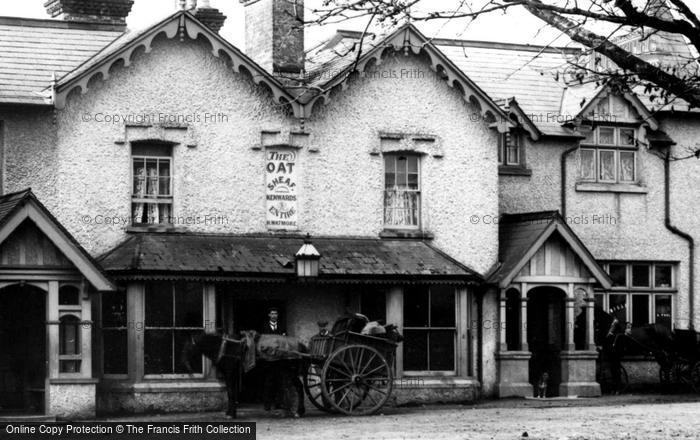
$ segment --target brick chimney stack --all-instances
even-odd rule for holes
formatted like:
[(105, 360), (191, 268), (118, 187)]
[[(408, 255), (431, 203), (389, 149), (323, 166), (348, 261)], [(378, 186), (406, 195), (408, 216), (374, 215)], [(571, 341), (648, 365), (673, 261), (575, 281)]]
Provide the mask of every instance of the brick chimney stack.
[(194, 2), (194, 16), (214, 32), (218, 33), (222, 27), (227, 17), (216, 8), (212, 7), (209, 0), (200, 0)]
[(246, 53), (269, 72), (298, 74), (304, 70), (305, 55), (304, 44), (304, 0), (239, 0), (245, 7)]
[(47, 0), (44, 4), (44, 6), (51, 17), (58, 17), (66, 21), (87, 22), (95, 23), (112, 24), (126, 27), (126, 19), (130, 12), (135, 0)]

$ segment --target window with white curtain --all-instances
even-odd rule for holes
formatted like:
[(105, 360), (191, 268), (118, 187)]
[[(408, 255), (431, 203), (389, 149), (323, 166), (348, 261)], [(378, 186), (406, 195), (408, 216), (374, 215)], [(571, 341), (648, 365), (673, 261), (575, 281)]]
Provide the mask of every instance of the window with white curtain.
[(417, 229), (420, 225), (420, 206), (421, 202), (420, 179), (420, 160), (418, 155), (398, 154), (384, 156), (385, 165), (384, 223), (387, 229), (400, 229), (404, 228)]
[(173, 199), (172, 190), (172, 159), (171, 155), (172, 147), (168, 145), (132, 145), (132, 223), (136, 225), (171, 224)]
[(587, 140), (582, 143), (579, 156), (580, 160), (579, 174), (581, 181), (586, 181), (606, 183), (634, 183), (638, 181), (637, 163), (636, 132), (634, 128), (620, 127), (610, 127), (600, 126), (595, 129)]

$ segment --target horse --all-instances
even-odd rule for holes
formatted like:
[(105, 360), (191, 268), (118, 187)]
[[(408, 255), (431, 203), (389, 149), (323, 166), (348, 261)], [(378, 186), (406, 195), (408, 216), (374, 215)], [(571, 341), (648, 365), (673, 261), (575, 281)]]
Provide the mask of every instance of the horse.
[(303, 382), (306, 378), (310, 363), (310, 359), (306, 356), (309, 352), (308, 348), (297, 338), (288, 336), (267, 334), (260, 334), (253, 330), (240, 332), (248, 347), (256, 347), (255, 357), (248, 356), (245, 362), (246, 371), (254, 366), (260, 366), (263, 372), (264, 386), (263, 394), (264, 406), (266, 410), (270, 409), (274, 400), (269, 388), (273, 385), (278, 385), (280, 389), (275, 391), (283, 393), (284, 406), (293, 417), (301, 417), (305, 415), (304, 392)]
[[(251, 345), (251, 341), (257, 344), (261, 336), (253, 331), (241, 332), (242, 339), (232, 339), (224, 335), (218, 334), (202, 333), (192, 337), (186, 342), (181, 354), (181, 361), (188, 371), (192, 374), (191, 360), (195, 356), (203, 355), (210, 359), (224, 381), (226, 386), (228, 399), (227, 416), (233, 418), (237, 417), (238, 396), (243, 374), (258, 363), (256, 358), (260, 357), (259, 353), (248, 351), (256, 345)], [(274, 390), (284, 392), (286, 408), (296, 417), (302, 417), (305, 413), (303, 386), (299, 376), (305, 377), (308, 365), (308, 360), (301, 358), (272, 360), (268, 357), (267, 361), (261, 358), (261, 368), (266, 376), (264, 379), (281, 385), (281, 390)], [(300, 353), (308, 353), (307, 348), (295, 338), (275, 335), (261, 335), (264, 337), (270, 337), (281, 338), (292, 346)], [(264, 393), (265, 407), (269, 406), (270, 393)], [(293, 389), (296, 399), (289, 398), (289, 389)], [(295, 408), (289, 403), (296, 400)]]
[(190, 361), (196, 356), (206, 356), (216, 368), (219, 374), (223, 379), (226, 386), (228, 402), (226, 415), (232, 418), (237, 418), (238, 393), (242, 375), (242, 361), (246, 352), (246, 343), (242, 340), (230, 339), (221, 334), (202, 333), (193, 336), (185, 343), (181, 355), (181, 361), (190, 374), (194, 373)]
[(601, 329), (607, 328), (605, 335), (600, 338), (601, 351), (611, 363), (612, 374), (615, 385), (619, 385), (620, 374), (622, 357), (631, 350), (642, 351), (651, 354), (660, 367), (661, 372), (668, 372), (673, 365), (674, 335), (668, 327), (660, 324), (648, 324), (633, 328), (632, 323), (619, 320), (618, 318), (603, 312), (601, 319), (604, 324)]

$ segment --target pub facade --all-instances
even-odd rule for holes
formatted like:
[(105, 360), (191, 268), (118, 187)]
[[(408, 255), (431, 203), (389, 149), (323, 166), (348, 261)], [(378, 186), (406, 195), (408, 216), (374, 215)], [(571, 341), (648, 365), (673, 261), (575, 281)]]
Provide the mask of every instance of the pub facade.
[[(612, 309), (626, 294), (634, 319), (651, 321), (661, 315), (672, 325), (693, 323), (691, 261), (677, 234), (664, 226), (662, 162), (649, 151), (665, 151), (692, 135), (697, 122), (692, 113), (650, 121), (637, 97), (617, 98), (605, 89), (584, 91), (630, 119), (614, 126), (599, 125), (586, 109), (570, 108), (589, 125), (543, 122), (532, 116), (534, 96), (500, 99), (509, 90), (457, 55), (467, 50), (486, 67), (494, 55), (519, 57), (528, 50), (520, 46), (428, 39), (409, 24), (369, 43), (358, 42), (359, 35), (344, 30), (316, 48), (305, 48), (303, 29), (294, 23), (294, 2), (267, 0), (244, 1), (248, 31), (245, 51), (217, 35), (225, 17), (207, 3), (178, 11), (142, 30), (126, 31), (124, 23), (133, 1), (119, 0), (97, 12), (58, 0), (46, 3), (55, 20), (0, 18), (0, 28), (12, 41), (2, 55), (18, 80), (0, 90), (1, 173), (0, 222), (0, 293), (3, 340), (9, 354), (1, 364), (3, 410), (40, 413), (60, 417), (92, 417), (96, 414), (218, 410), (225, 404), (225, 391), (210, 363), (203, 358), (189, 375), (179, 356), (189, 336), (204, 331), (233, 333), (262, 325), (269, 307), (278, 307), (287, 333), (308, 342), (323, 323), (355, 311), (397, 325), (405, 337), (395, 361), (395, 403), (472, 401), (482, 396), (531, 396), (533, 378), (550, 371), (553, 395), (599, 396), (595, 375), (594, 305)], [(599, 229), (570, 220), (590, 215), (602, 202), (622, 218), (646, 206), (648, 227), (657, 234), (647, 241), (626, 235), (628, 224)], [(298, 273), (298, 252), (309, 240), (320, 255), (318, 273)], [(620, 264), (632, 280), (647, 265), (650, 285), (621, 286)], [(545, 64), (563, 55), (543, 50)], [(614, 182), (610, 180), (607, 151), (612, 151)], [(29, 364), (46, 365), (45, 371), (29, 374)], [(676, 243), (659, 253), (656, 240)], [(348, 47), (366, 43), (359, 58)], [(274, 29), (287, 28), (284, 45)], [(681, 186), (674, 194), (693, 200)], [(554, 161), (571, 149), (569, 160)], [(611, 128), (616, 143), (606, 144)], [(638, 294), (647, 293), (647, 309)], [(651, 146), (639, 149), (637, 139)]]

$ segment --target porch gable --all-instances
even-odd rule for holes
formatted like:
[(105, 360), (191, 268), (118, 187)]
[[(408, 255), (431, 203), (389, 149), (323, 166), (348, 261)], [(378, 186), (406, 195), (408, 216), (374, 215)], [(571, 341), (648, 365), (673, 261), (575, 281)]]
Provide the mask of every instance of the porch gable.
[(18, 267), (23, 266), (31, 266), (35, 268), (54, 268), (69, 269), (73, 267), (99, 291), (112, 291), (116, 288), (101, 271), (98, 265), (92, 258), (36, 197), (29, 188), (22, 191), (0, 197), (0, 266)]
[(534, 282), (545, 280), (551, 281), (553, 277), (569, 282), (599, 283), (604, 288), (610, 288), (612, 281), (585, 246), (566, 223), (557, 211), (548, 212), (512, 215), (505, 215), (501, 221), (499, 259), (500, 265), (488, 279), (492, 282), (497, 283), (501, 288), (505, 288), (518, 278), (519, 281)]

